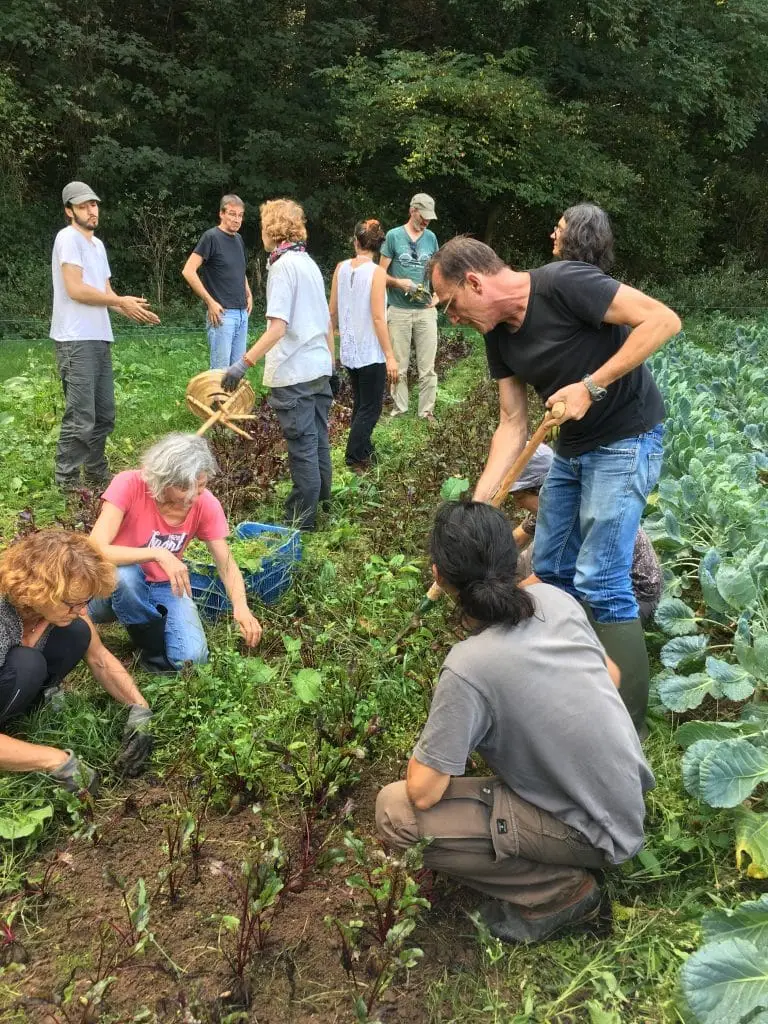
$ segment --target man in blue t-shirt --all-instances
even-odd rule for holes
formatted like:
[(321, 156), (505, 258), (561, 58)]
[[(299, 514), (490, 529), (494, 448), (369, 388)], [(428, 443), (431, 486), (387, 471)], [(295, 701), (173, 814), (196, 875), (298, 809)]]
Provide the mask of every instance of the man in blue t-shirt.
[(225, 369), (238, 360), (246, 350), (248, 321), (252, 306), (252, 296), (247, 277), (247, 257), (244, 243), (239, 231), (244, 217), (244, 204), (238, 195), (229, 194), (222, 197), (220, 204), (219, 225), (204, 232), (182, 270), (182, 275), (193, 291), (207, 305), (207, 332), (210, 349), (210, 369)]
[(388, 324), (393, 350), (398, 363), (398, 381), (392, 388), (394, 407), (390, 415), (394, 417), (407, 412), (409, 399), (407, 381), (411, 342), (414, 346), (419, 380), (418, 415), (433, 423), (437, 384), (437, 376), (434, 368), (437, 345), (437, 317), (425, 272), (428, 262), (438, 248), (436, 236), (428, 227), (429, 223), (437, 219), (434, 199), (425, 193), (418, 193), (411, 198), (408, 222), (389, 231), (381, 250), (380, 265), (387, 272)]
[(540, 495), (532, 571), (543, 581), (560, 587), (586, 604), (599, 638), (621, 671), (621, 692), (640, 735), (644, 736), (650, 671), (642, 626), (630, 576), (634, 544), (647, 498), (661, 473), (664, 403), (645, 360), (681, 329), (679, 317), (662, 303), (614, 279), (592, 264), (563, 260), (524, 273), (508, 267), (489, 246), (474, 239), (458, 237), (442, 247), (430, 265), (432, 287), (451, 322), (471, 325), (484, 335), (489, 369), (499, 388), (500, 420), (492, 440), (488, 460), (475, 489), (474, 500), (489, 501), (527, 440), (527, 384), (531, 385), (548, 407), (565, 402), (555, 457)]

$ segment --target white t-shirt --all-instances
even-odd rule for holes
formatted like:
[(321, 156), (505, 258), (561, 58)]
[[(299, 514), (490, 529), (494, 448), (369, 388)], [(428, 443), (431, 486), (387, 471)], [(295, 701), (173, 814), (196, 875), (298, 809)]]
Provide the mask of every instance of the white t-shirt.
[[(338, 299), (340, 343), (340, 362), (346, 367), (354, 369), (385, 362), (385, 357), (376, 335), (371, 309), (371, 293), (374, 274), (378, 268), (372, 261), (366, 261), (354, 269), (349, 259), (340, 265), (338, 277)], [(386, 316), (386, 291), (381, 306), (382, 316)]]
[(65, 262), (82, 268), (82, 282), (104, 292), (111, 273), (103, 243), (94, 237), (89, 241), (75, 227), (67, 226), (57, 233), (52, 254), (53, 306), (50, 336), (55, 341), (91, 340), (114, 341), (107, 307), (92, 306), (72, 299), (67, 293), (62, 276), (62, 266)]
[(286, 386), (307, 382), (332, 373), (332, 364), (327, 339), (330, 322), (330, 314), (321, 272), (310, 256), (306, 252), (287, 251), (268, 269), (266, 318), (279, 318), (287, 323), (286, 335), (266, 354), (263, 382), (268, 387)]

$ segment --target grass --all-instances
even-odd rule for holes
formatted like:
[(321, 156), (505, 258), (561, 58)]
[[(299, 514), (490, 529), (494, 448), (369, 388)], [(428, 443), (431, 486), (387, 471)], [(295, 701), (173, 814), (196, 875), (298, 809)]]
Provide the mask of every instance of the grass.
[[(157, 750), (152, 767), (171, 795), (160, 816), (210, 783), (214, 813), (258, 805), (266, 831), (296, 850), (295, 819), (320, 809), (315, 840), (334, 845), (343, 826), (369, 837), (376, 785), (398, 775), (425, 717), (437, 671), (457, 633), (449, 608), (437, 607), (392, 651), (391, 642), (413, 613), (428, 582), (424, 543), (441, 484), (449, 475), (476, 478), (494, 426), (496, 402), (479, 343), (466, 360), (453, 367), (440, 387), (437, 431), (409, 416), (377, 427), (378, 469), (362, 479), (345, 469), (340, 446), (334, 447), (334, 512), (321, 531), (305, 539), (303, 570), (291, 592), (273, 608), (256, 609), (266, 632), (256, 656), (243, 657), (236, 632), (225, 618), (210, 628), (211, 665), (173, 681), (136, 676), (156, 712)], [(569, 937), (540, 948), (511, 950), (477, 934), (465, 913), (475, 902), (467, 892), (444, 895), (415, 934), (426, 955), (421, 965), (393, 984), (398, 1010), (414, 1021), (525, 1024), (665, 1024), (687, 1020), (678, 989), (678, 967), (698, 941), (698, 917), (717, 900), (748, 895), (749, 887), (736, 876), (726, 824), (683, 793), (679, 757), (667, 719), (657, 718), (647, 750), (658, 783), (648, 800), (648, 842), (643, 854), (610, 875), (607, 883), (615, 924), (611, 935)], [(106, 792), (91, 809), (57, 789), (43, 776), (0, 775), (0, 817), (52, 805), (55, 818), (37, 835), (1, 845), (0, 890), (14, 908), (35, 858), (75, 834), (75, 851), (102, 850), (106, 866), (117, 808), (143, 793), (110, 775), (123, 714), (81, 673), (60, 712), (44, 708), (22, 724), (27, 737), (72, 748), (105, 773)], [(0, 536), (7, 542), (16, 532), (19, 514), (31, 514), (40, 527), (74, 514), (52, 487), (52, 462), (62, 403), (49, 344), (3, 342), (0, 374), (6, 381), (0, 401), (0, 442), (8, 457), (0, 471)], [(115, 470), (134, 465), (143, 446), (167, 430), (193, 430), (198, 424), (182, 403), (186, 380), (206, 366), (204, 335), (137, 332), (118, 340), (115, 352), (119, 420), (108, 451)], [(285, 1013), (307, 1022), (321, 1005), (330, 1019), (351, 1019), (352, 1004), (339, 964), (301, 990)], [(33, 951), (63, 939), (44, 906), (29, 914), (23, 937)], [(0, 968), (0, 999), (35, 988), (35, 955), (26, 970)], [(297, 979), (307, 976), (313, 955), (299, 941), (276, 951), (264, 978), (278, 972), (281, 954), (294, 959)], [(278, 523), (281, 482), (275, 495), (247, 511), (249, 518)], [(320, 899), (335, 877), (316, 865), (307, 870), (308, 886)], [(87, 934), (57, 976), (89, 961)], [(130, 654), (123, 631), (109, 629), (106, 642), (121, 656)], [(121, 1003), (100, 1020), (176, 1019), (129, 1014)], [(299, 700), (299, 678), (317, 683), (317, 699)], [(337, 803), (349, 793), (358, 805), (341, 823)], [(150, 820), (138, 817), (135, 849), (140, 852)], [(227, 816), (208, 821), (209, 842), (230, 821)], [(38, 1019), (20, 1003), (15, 1021)], [(152, 927), (169, 913), (156, 901)]]

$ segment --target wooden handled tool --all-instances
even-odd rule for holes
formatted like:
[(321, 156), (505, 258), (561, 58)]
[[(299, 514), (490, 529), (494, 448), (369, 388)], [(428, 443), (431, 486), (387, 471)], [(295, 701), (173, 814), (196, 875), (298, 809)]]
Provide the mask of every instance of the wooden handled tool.
[[(506, 474), (490, 502), (494, 507), (500, 507), (505, 500), (513, 483), (517, 480), (550, 429), (555, 426), (567, 408), (564, 402), (557, 402), (545, 415), (540, 424)], [(443, 592), (437, 583), (433, 583), (420, 607), (420, 612), (429, 608), (429, 604), (439, 599)]]

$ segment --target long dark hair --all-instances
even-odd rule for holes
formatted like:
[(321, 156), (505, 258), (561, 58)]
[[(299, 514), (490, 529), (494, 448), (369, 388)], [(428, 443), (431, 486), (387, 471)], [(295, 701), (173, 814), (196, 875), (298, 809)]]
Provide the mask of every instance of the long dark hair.
[(451, 501), (440, 506), (436, 514), (429, 542), (431, 559), (442, 579), (456, 588), (461, 609), (465, 614), (486, 626), (498, 623), (516, 625), (534, 614), (535, 606), (531, 595), (517, 585), (517, 570), (518, 552), (509, 522), (499, 510), (486, 503)]
[(595, 265), (608, 274), (614, 263), (613, 235), (609, 217), (603, 209), (596, 205), (588, 203), (581, 203), (570, 208), (563, 213), (563, 218), (566, 224), (561, 240), (561, 259), (581, 261)]

